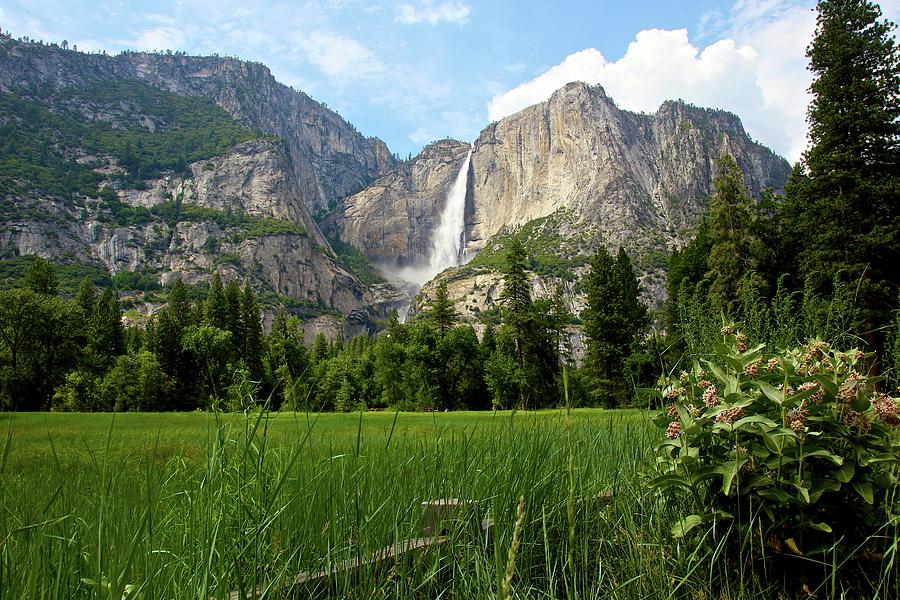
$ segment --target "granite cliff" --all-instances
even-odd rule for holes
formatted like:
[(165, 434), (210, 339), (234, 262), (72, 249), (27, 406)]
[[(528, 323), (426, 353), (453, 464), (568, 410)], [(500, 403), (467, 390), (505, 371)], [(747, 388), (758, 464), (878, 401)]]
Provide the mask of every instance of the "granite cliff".
[(391, 306), (391, 290), (364, 284), (339, 260), (311, 215), (360, 190), (396, 163), (384, 143), (374, 138), (365, 138), (335, 113), (303, 94), (277, 83), (264, 66), (230, 58), (131, 53), (114, 56), (92, 55), (0, 37), (0, 127), (5, 141), (2, 173), (0, 252), (4, 258), (34, 254), (59, 261), (95, 264), (113, 275), (126, 270), (151, 275), (163, 284), (179, 276), (188, 283), (204, 283), (216, 269), (227, 278), (248, 279), (274, 302), (284, 302), (309, 320), (325, 316), (329, 333), (364, 331)]
[(372, 260), (389, 267), (400, 267), (424, 263), (428, 258), (434, 233), (449, 190), (470, 148), (468, 144), (449, 139), (430, 144), (411, 160), (400, 163), (390, 172), (360, 192), (344, 199), (322, 224), (327, 234), (336, 236), (360, 249)]
[[(468, 257), (475, 257), (469, 264), (443, 273), (464, 316), (472, 319), (492, 307), (502, 285), (496, 274), (502, 259), (504, 237), (516, 231), (523, 236), (532, 258), (535, 294), (543, 294), (561, 285), (575, 315), (584, 304), (579, 289), (571, 284), (587, 270), (587, 259), (602, 244), (613, 253), (622, 245), (630, 254), (642, 280), (646, 302), (657, 306), (663, 301), (665, 256), (669, 248), (686, 243), (698, 218), (706, 211), (712, 190), (715, 159), (722, 153), (732, 154), (744, 172), (746, 186), (757, 199), (765, 188), (781, 190), (791, 170), (787, 162), (748, 137), (737, 116), (723, 111), (700, 108), (677, 101), (666, 101), (655, 114), (637, 114), (619, 109), (601, 87), (574, 82), (558, 90), (549, 100), (525, 109), (485, 128), (474, 142), (469, 174), (464, 236)], [(367, 209), (375, 199), (400, 198), (410, 189), (403, 171), (398, 169), (340, 205), (328, 219), (374, 259), (385, 260), (385, 251), (377, 242), (386, 230), (388, 238), (405, 242), (419, 235), (416, 220), (396, 220), (396, 212)], [(409, 260), (422, 244), (400, 243), (401, 251), (392, 254)], [(412, 310), (427, 302), (433, 285), (426, 285)], [(439, 179), (436, 189), (446, 189), (447, 179)], [(459, 147), (455, 160), (462, 161), (463, 147)], [(417, 196), (417, 206), (431, 206)]]

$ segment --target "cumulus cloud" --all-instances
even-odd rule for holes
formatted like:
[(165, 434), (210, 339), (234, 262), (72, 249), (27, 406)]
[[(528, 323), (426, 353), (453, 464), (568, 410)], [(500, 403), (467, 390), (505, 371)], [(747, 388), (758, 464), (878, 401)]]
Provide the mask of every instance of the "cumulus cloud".
[(300, 47), (308, 61), (316, 66), (324, 73), (330, 77), (336, 78), (357, 79), (366, 78), (384, 71), (384, 66), (368, 48), (353, 38), (324, 31), (316, 31), (309, 34), (303, 34), (295, 36), (295, 41)]
[(424, 0), (417, 5), (409, 4), (400, 4), (396, 10), (395, 21), (407, 25), (426, 23), (433, 26), (443, 21), (452, 23), (463, 24), (467, 22), (471, 10), (469, 6), (457, 0), (449, 0), (435, 5), (429, 0)]
[(459, 111), (443, 111), (437, 120), (428, 126), (420, 126), (409, 135), (409, 140), (418, 145), (424, 145), (430, 142), (447, 137), (467, 141), (474, 139), (483, 127), (482, 115), (475, 114)]
[[(728, 11), (705, 14), (698, 24), (702, 38), (712, 34), (720, 38), (701, 49), (690, 41), (686, 30), (646, 30), (638, 33), (622, 58), (610, 62), (596, 49), (587, 49), (567, 56), (564, 60), (533, 79), (493, 97), (488, 104), (489, 120), (496, 120), (532, 104), (546, 100), (555, 90), (572, 81), (601, 84), (621, 108), (652, 113), (663, 100), (680, 98), (699, 105), (729, 110), (740, 116), (749, 134), (793, 161), (799, 159), (807, 144), (806, 110), (810, 99), (808, 90), (812, 77), (807, 68), (806, 49), (814, 34), (816, 22), (814, 3), (809, 0), (736, 0)], [(896, 22), (900, 16), (900, 0), (883, 0), (880, 4), (885, 17)]]
[(171, 50), (176, 50), (183, 49), (186, 45), (186, 36), (183, 31), (176, 27), (171, 25), (161, 25), (140, 32), (132, 43), (134, 49), (148, 51)]
[[(750, 135), (793, 160), (797, 159), (804, 146), (805, 132), (806, 81), (797, 77), (795, 63), (805, 65), (802, 52), (779, 59), (775, 55), (788, 49), (788, 32), (798, 24), (777, 20), (758, 25), (759, 34), (771, 36), (765, 41), (773, 47), (763, 52), (749, 43), (740, 43), (731, 38), (722, 39), (701, 49), (690, 43), (687, 30), (647, 30), (639, 32), (623, 57), (611, 62), (595, 49), (587, 49), (573, 54), (537, 77), (491, 99), (488, 105), (489, 119), (496, 120), (532, 104), (545, 100), (557, 89), (572, 81), (601, 84), (622, 109), (652, 113), (666, 99), (681, 99), (698, 105), (729, 110), (741, 117)], [(794, 28), (793, 37), (801, 37), (800, 44), (805, 44), (803, 31)]]

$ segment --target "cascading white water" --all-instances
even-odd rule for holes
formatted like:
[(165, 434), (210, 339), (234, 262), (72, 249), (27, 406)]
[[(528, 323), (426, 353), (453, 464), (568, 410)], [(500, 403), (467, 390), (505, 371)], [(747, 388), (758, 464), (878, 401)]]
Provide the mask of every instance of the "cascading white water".
[[(446, 268), (460, 265), (464, 258), (465, 208), (469, 168), (471, 157), (470, 149), (448, 193), (437, 228), (433, 231), (432, 246), (427, 263), (397, 269), (383, 268), (383, 272), (406, 288), (411, 299), (424, 284)], [(409, 304), (405, 304), (398, 309), (401, 322), (405, 321), (406, 314), (409, 309)]]
[(463, 257), (464, 239), (464, 221), (468, 174), (471, 157), (471, 149), (467, 155), (448, 193), (447, 200), (441, 215), (439, 225), (434, 233), (432, 249), (429, 261), (432, 276), (449, 267), (459, 265)]

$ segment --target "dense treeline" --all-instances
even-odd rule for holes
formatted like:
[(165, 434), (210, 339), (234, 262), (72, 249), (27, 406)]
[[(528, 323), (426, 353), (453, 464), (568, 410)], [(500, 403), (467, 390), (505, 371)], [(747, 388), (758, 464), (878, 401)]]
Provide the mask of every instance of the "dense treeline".
[(890, 386), (900, 382), (900, 299), (900, 60), (891, 22), (882, 20), (879, 6), (861, 0), (820, 1), (817, 33), (807, 53), (815, 80), (811, 88), (814, 97), (809, 109), (810, 147), (795, 167), (782, 198), (768, 194), (755, 204), (748, 197), (740, 169), (729, 156), (719, 160), (717, 182), (708, 217), (699, 227), (695, 239), (682, 250), (671, 255), (668, 268), (666, 326), (677, 350), (700, 354), (711, 348), (723, 319), (743, 322), (745, 337), (784, 346), (815, 336), (843, 347), (859, 346), (878, 354), (869, 368), (888, 377)]
[[(431, 305), (411, 323), (403, 324), (393, 314), (380, 335), (330, 342), (321, 336), (307, 348), (299, 318), (279, 311), (268, 336), (263, 335), (257, 298), (248, 286), (214, 277), (205, 293), (195, 299), (179, 281), (167, 290), (168, 304), (142, 329), (123, 329), (117, 296), (86, 279), (75, 298), (60, 297), (53, 267), (40, 259), (32, 263), (19, 288), (0, 292), (0, 407), (19, 410), (157, 410), (226, 407), (239, 410), (267, 398), (272, 407), (305, 410), (350, 410), (381, 407), (440, 410), (554, 406), (562, 400), (562, 371), (568, 371), (569, 394), (575, 404), (620, 405), (635, 401), (635, 390), (661, 373), (681, 368), (684, 357), (708, 354), (721, 339), (720, 329), (732, 321), (740, 323), (739, 346), (760, 342), (787, 347), (814, 336), (842, 347), (860, 346), (872, 352), (869, 369), (893, 386), (900, 382), (900, 98), (900, 62), (890, 22), (881, 21), (878, 6), (860, 0), (820, 1), (817, 36), (808, 50), (815, 79), (809, 117), (812, 145), (794, 170), (782, 197), (770, 192), (755, 200), (749, 196), (741, 167), (727, 154), (717, 160), (709, 213), (688, 245), (671, 251), (667, 264), (667, 304), (653, 331), (630, 259), (621, 248), (614, 257), (601, 247), (581, 284), (588, 306), (578, 317), (568, 314), (562, 295), (532, 299), (528, 272), (536, 265), (515, 234), (504, 239), (505, 250), (483, 260), (504, 271), (504, 284), (498, 314), (490, 314), (480, 339), (472, 325), (460, 323), (444, 283), (438, 285)], [(567, 349), (567, 328), (578, 318), (587, 340), (583, 365), (577, 370)]]
[[(301, 410), (350, 410), (385, 407), (419, 410), (443, 410), (554, 406), (561, 397), (561, 367), (572, 363), (565, 330), (572, 320), (559, 293), (551, 299), (531, 299), (525, 249), (514, 239), (508, 255), (499, 327), (489, 324), (480, 339), (472, 325), (461, 324), (443, 282), (438, 285), (433, 302), (414, 323), (402, 324), (393, 312), (379, 336), (330, 341), (321, 335), (307, 348), (299, 317), (277, 311), (268, 337), (263, 334), (259, 305), (251, 287), (215, 276), (202, 295), (177, 280), (166, 291), (168, 303), (141, 328), (123, 328), (118, 297), (109, 287), (100, 291), (88, 276), (75, 295), (61, 296), (54, 266), (41, 259), (32, 260), (18, 288), (0, 291), (0, 401), (5, 410), (180, 410), (219, 407), (237, 411), (267, 400), (273, 408)], [(588, 355), (598, 365), (597, 374), (572, 368), (571, 387), (574, 402), (613, 405), (628, 399), (632, 388), (621, 383), (623, 364), (618, 353), (632, 354), (642, 338), (633, 334), (646, 325), (646, 309), (638, 303), (638, 285), (625, 252), (614, 258), (603, 252), (596, 257), (597, 264), (611, 265), (611, 279), (598, 276), (585, 285), (602, 301), (626, 317), (594, 311), (584, 316), (588, 323), (616, 323), (615, 338), (599, 334)], [(627, 321), (629, 313), (638, 315), (635, 322)]]

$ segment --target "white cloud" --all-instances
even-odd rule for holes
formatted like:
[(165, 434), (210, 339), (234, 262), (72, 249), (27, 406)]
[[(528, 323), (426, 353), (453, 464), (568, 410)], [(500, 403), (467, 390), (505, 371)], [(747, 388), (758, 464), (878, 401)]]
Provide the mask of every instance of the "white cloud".
[(421, 126), (408, 136), (414, 144), (423, 145), (436, 140), (450, 137), (463, 141), (470, 141), (474, 139), (483, 127), (483, 115), (457, 111), (443, 111), (437, 119), (433, 119), (429, 126)]
[(306, 59), (331, 78), (339, 77), (349, 79), (362, 79), (383, 72), (386, 68), (369, 49), (353, 38), (322, 31), (316, 31), (307, 35), (303, 34), (295, 36), (295, 40), (304, 53)]
[(429, 0), (424, 0), (417, 6), (410, 4), (400, 4), (396, 10), (395, 21), (407, 25), (427, 23), (433, 26), (443, 21), (460, 24), (467, 23), (471, 10), (469, 6), (459, 0), (449, 0), (436, 5)]
[(176, 27), (171, 25), (161, 25), (140, 32), (132, 43), (133, 49), (147, 51), (170, 50), (179, 50), (186, 47), (186, 36), (183, 31)]
[[(596, 49), (588, 49), (569, 55), (562, 62), (529, 81), (493, 97), (488, 104), (489, 119), (496, 120), (531, 104), (546, 100), (558, 88), (571, 81), (601, 84), (621, 108), (652, 113), (663, 100), (679, 98), (699, 105), (725, 109), (739, 114), (749, 134), (793, 161), (799, 158), (806, 146), (806, 113), (811, 75), (807, 69), (806, 48), (814, 35), (816, 15), (810, 0), (737, 0), (728, 12), (705, 15), (699, 24), (704, 38), (710, 35), (705, 29), (712, 26), (719, 39), (700, 49), (689, 40), (687, 31), (646, 30), (639, 32), (621, 59), (609, 61)], [(886, 18), (895, 19), (900, 15), (900, 0), (885, 0), (881, 5)]]

